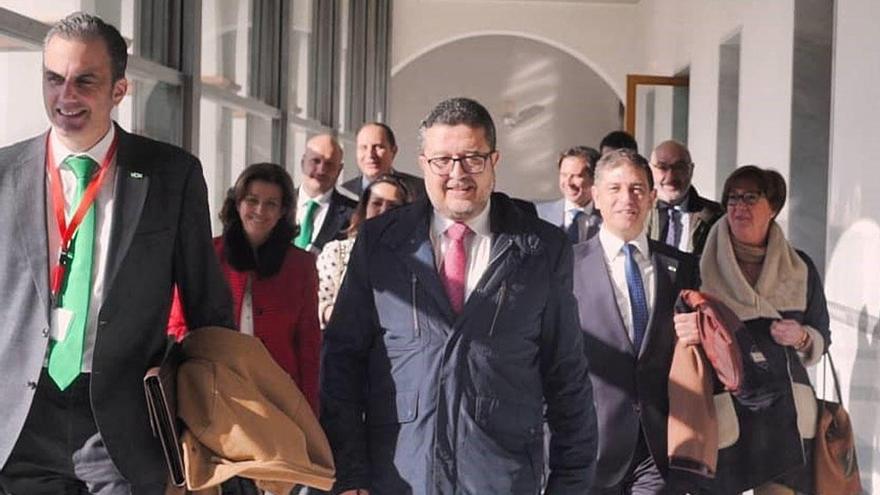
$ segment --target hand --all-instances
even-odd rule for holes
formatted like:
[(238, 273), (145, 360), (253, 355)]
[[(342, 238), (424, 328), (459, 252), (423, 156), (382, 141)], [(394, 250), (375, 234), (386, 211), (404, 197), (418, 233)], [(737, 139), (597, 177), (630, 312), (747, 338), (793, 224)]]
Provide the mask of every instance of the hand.
[(365, 489), (354, 489), (350, 490), (347, 490), (343, 492), (342, 492), (338, 495), (369, 495), (369, 491)]
[(674, 327), (678, 340), (687, 345), (693, 345), (700, 344), (700, 340), (698, 320), (698, 312), (692, 312), (690, 313), (686, 313), (676, 314), (674, 317)]
[(789, 319), (775, 320), (770, 327), (770, 332), (771, 336), (776, 343), (783, 346), (789, 346), (797, 348), (798, 344), (803, 345), (808, 334), (806, 330), (801, 324), (794, 320)]

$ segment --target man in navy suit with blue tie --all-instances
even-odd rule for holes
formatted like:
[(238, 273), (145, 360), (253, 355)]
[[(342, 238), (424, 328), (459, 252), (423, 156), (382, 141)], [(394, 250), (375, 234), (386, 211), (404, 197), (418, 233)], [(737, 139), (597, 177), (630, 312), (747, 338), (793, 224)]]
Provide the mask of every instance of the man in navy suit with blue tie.
[[(596, 166), (593, 198), (603, 215), (603, 223), (597, 236), (574, 247), (574, 287), (596, 405), (599, 430), (598, 462), (591, 494), (653, 494), (670, 493), (666, 483), (667, 455), (668, 375), (676, 337), (673, 322), (673, 306), (680, 290), (699, 286), (697, 264), (693, 256), (647, 238), (644, 225), (656, 199), (648, 161), (633, 150), (621, 149), (604, 154)], [(677, 337), (691, 343), (695, 335), (683, 334)]]

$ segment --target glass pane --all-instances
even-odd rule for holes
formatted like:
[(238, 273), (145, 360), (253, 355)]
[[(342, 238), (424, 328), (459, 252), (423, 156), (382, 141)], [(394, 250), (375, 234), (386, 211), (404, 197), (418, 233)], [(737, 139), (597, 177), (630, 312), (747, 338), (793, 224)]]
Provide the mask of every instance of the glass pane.
[(119, 106), (118, 115), (118, 122), (126, 129), (132, 132), (150, 137), (157, 140), (174, 144), (180, 146), (182, 142), (182, 116), (181, 93), (180, 88), (163, 82), (139, 79), (131, 79), (129, 85), (129, 93)]
[(129, 52), (132, 53), (132, 41), (135, 35), (134, 22), (136, 4), (140, 4), (141, 0), (120, 0), (116, 1), (104, 0), (60, 0), (44, 1), (22, 0), (0, 0), (1, 7), (50, 25), (73, 12), (82, 11), (100, 16), (104, 21), (117, 27), (125, 39), (129, 47)]
[(16, 39), (0, 35), (0, 97), (0, 107), (7, 118), (0, 119), (0, 144), (7, 145), (36, 135), (45, 131), (49, 127), (43, 104), (41, 76), (42, 52), (27, 46)]
[(199, 154), (202, 164), (207, 185), (213, 228), (216, 236), (221, 232), (221, 225), (217, 217), (228, 189), (244, 168), (251, 163), (271, 161), (272, 139), (272, 120), (230, 108), (210, 99), (202, 98), (200, 110), (200, 129)]
[(290, 38), (290, 62), (288, 66), (289, 74), (289, 111), (294, 115), (305, 118), (309, 117), (308, 110), (311, 97), (309, 93), (309, 78), (313, 68), (314, 60), (312, 50), (312, 40), (313, 0), (294, 0), (293, 7), (293, 28)]
[(244, 96), (248, 95), (248, 67), (250, 43), (251, 13), (251, 0), (204, 0), (202, 10), (202, 55), (201, 60), (202, 82), (222, 88)]

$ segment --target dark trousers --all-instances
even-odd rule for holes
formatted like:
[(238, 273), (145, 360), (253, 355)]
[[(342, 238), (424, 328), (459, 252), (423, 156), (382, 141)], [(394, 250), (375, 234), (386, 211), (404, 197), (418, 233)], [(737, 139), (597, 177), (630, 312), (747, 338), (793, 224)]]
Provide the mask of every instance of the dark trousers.
[(164, 494), (164, 486), (153, 485), (142, 487), (132, 486), (116, 468), (97, 429), (91, 409), (89, 393), (89, 374), (82, 374), (64, 391), (59, 390), (44, 368), (41, 374), (29, 413), (21, 433), (5, 465), (0, 472), (0, 483), (9, 495), (119, 495)]
[(647, 446), (644, 436), (640, 431), (639, 440), (631, 464), (621, 483), (611, 487), (593, 487), (590, 491), (590, 495), (670, 495), (666, 483), (654, 461)]

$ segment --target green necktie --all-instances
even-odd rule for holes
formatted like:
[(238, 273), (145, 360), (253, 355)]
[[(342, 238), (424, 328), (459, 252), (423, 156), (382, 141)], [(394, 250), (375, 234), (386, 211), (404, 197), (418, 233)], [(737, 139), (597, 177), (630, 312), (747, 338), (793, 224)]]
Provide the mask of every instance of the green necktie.
[[(50, 351), (48, 369), (49, 375), (61, 390), (66, 389), (80, 373), (82, 365), (82, 356), (91, 289), (95, 227), (95, 208), (93, 203), (77, 229), (69, 255), (72, 257), (59, 297), (59, 306), (74, 313), (64, 340), (55, 341)], [(73, 171), (77, 179), (77, 184), (74, 200), (71, 204), (72, 212), (76, 210), (98, 164), (87, 156), (71, 157), (64, 161)]]
[(314, 218), (320, 203), (313, 200), (309, 200), (306, 205), (306, 211), (301, 225), (299, 234), (294, 241), (295, 246), (301, 249), (306, 249), (311, 242), (312, 238)]

